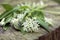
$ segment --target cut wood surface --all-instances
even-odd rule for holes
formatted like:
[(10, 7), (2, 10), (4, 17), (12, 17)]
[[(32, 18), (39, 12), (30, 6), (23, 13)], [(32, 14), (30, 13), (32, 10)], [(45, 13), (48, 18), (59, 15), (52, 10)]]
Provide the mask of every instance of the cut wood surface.
[(59, 27), (53, 31), (52, 32), (40, 37), (38, 37), (40, 38), (36, 40), (60, 40), (60, 27)]

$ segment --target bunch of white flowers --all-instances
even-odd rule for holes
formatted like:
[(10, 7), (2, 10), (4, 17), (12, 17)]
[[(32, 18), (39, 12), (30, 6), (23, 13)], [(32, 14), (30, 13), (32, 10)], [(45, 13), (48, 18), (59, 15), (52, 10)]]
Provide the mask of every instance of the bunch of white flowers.
[(26, 18), (28, 19), (21, 25), (25, 26), (23, 28), (24, 31), (29, 32), (34, 32), (32, 31), (37, 32), (39, 28), (38, 22), (35, 20), (30, 18)]
[(24, 16), (24, 14), (18, 14), (17, 16), (17, 20), (18, 18), (21, 22)]
[(17, 14), (17, 18), (12, 18), (11, 22), (12, 24), (17, 23), (20, 21), (21, 22), (25, 14)]
[(22, 20), (24, 16), (24, 14), (17, 14), (17, 18), (12, 18), (11, 23), (10, 21), (11, 25), (13, 25), (16, 29), (20, 29), (19, 28), (21, 24), (20, 23)]
[(14, 28), (18, 29), (19, 25), (19, 20), (15, 18), (13, 18), (10, 23), (12, 23), (10, 24), (14, 26)]

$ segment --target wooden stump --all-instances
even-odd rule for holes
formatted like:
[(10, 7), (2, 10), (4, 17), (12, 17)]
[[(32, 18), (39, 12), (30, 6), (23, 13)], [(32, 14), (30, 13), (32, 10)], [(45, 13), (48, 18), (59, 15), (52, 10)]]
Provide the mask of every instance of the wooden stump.
[(40, 39), (37, 40), (60, 40), (60, 27), (50, 33), (49, 33), (45, 35), (38, 38)]

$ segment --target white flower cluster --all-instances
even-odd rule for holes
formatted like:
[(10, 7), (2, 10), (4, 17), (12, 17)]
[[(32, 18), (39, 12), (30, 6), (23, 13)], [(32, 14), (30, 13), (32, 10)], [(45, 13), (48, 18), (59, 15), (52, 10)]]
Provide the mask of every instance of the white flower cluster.
[(12, 18), (11, 23), (10, 21), (11, 25), (13, 25), (16, 29), (20, 29), (19, 28), (21, 24), (20, 23), (22, 20), (24, 16), (24, 14), (17, 14), (17, 18)]
[[(27, 18), (25, 22), (23, 22), (22, 26), (23, 24), (23, 30), (27, 32), (33, 32), (31, 31), (37, 32), (39, 28), (38, 22), (34, 19), (36, 19), (36, 17), (33, 17), (33, 19), (29, 18)], [(13, 18), (11, 21), (11, 24), (14, 25), (15, 28), (19, 27), (19, 22), (21, 22), (25, 14), (19, 14), (18, 13), (17, 18)]]
[(22, 20), (24, 16), (24, 14), (17, 14), (17, 18), (12, 18), (11, 23), (15, 24), (13, 23), (17, 22), (22, 21)]
[(17, 20), (18, 18), (21, 22), (24, 16), (24, 14), (18, 14), (17, 16)]
[(11, 20), (12, 25), (13, 24), (18, 23), (18, 19), (14, 18)]
[(13, 18), (10, 23), (11, 23), (12, 26), (14, 26), (14, 28), (18, 29), (19, 25), (19, 20), (15, 18)]
[[(33, 19), (29, 18), (27, 18), (25, 22), (23, 22), (22, 26), (23, 24), (23, 30), (27, 32), (34, 32), (32, 31), (37, 32), (39, 28), (38, 22), (34, 19), (37, 19), (34, 17)], [(14, 25), (15, 28), (19, 27), (19, 20), (21, 23), (22, 18), (23, 20), (24, 14), (19, 14), (18, 13), (17, 18), (13, 18), (11, 21), (11, 24)]]
[(25, 26), (23, 28), (24, 31), (29, 32), (33, 32), (31, 31), (37, 32), (39, 28), (38, 22), (36, 20), (29, 18), (21, 25)]
[(40, 6), (44, 6), (44, 2), (41, 0), (37, 3), (33, 2), (34, 3), (30, 3), (26, 2), (16, 6), (19, 6), (17, 7), (23, 6), (27, 6), (32, 8)]

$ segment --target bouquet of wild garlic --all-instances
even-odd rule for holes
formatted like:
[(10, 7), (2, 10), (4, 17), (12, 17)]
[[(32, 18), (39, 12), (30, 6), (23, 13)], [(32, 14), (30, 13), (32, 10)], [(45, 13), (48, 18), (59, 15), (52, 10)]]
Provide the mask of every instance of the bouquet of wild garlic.
[[(0, 4), (7, 10), (5, 12), (0, 15), (0, 21), (1, 19), (0, 24), (0, 25), (4, 27), (3, 28), (6, 28), (12, 25), (15, 29), (20, 30), (22, 33), (22, 31), (25, 32), (37, 32), (42, 25), (42, 29), (43, 27), (46, 31), (50, 31), (49, 28), (49, 22), (46, 22), (44, 13), (43, 9), (44, 11), (44, 5), (42, 4), (43, 5), (36, 3), (38, 4), (32, 3), (34, 4), (30, 4), (24, 3), (26, 4), (22, 4), (15, 6), (17, 7), (14, 7), (8, 4)], [(7, 29), (5, 29), (5, 30), (6, 30)]]

